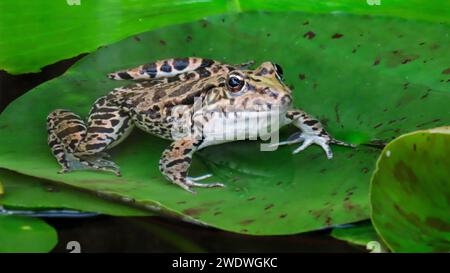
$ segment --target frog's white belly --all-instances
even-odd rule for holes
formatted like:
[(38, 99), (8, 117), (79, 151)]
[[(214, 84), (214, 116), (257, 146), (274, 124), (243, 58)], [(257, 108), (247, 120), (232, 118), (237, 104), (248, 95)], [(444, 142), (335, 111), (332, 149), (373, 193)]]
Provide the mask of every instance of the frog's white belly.
[(279, 128), (285, 125), (286, 123), (284, 116), (285, 112), (275, 111), (253, 112), (243, 111), (241, 112), (235, 112), (227, 113), (213, 112), (205, 117), (207, 117), (202, 124), (203, 125), (201, 129), (204, 140), (200, 146), (199, 149), (209, 146), (229, 142), (243, 140), (255, 140), (259, 138), (267, 140), (273, 132), (277, 132)]

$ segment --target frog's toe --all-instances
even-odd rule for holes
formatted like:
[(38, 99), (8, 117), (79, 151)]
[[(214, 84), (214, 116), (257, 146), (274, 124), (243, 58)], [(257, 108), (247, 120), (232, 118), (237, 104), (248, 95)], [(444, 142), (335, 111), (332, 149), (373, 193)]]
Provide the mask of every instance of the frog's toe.
[(305, 140), (301, 134), (302, 133), (295, 133), (288, 137), (289, 138), (285, 141), (282, 141), (277, 143), (271, 144), (270, 143), (270, 147), (276, 147), (285, 145), (289, 145), (299, 143), (304, 141)]
[(205, 174), (205, 175), (194, 177), (188, 177), (188, 180), (194, 181), (198, 181), (206, 179), (212, 177), (212, 174)]
[(201, 176), (195, 177), (187, 177), (185, 182), (184, 184), (190, 188), (191, 187), (200, 187), (205, 188), (220, 187), (224, 187), (225, 185), (221, 183), (198, 183), (197, 181), (203, 180), (208, 178), (212, 177), (212, 174), (206, 174)]
[(120, 167), (115, 163), (114, 162), (103, 159), (96, 159), (96, 160), (92, 162), (88, 162), (88, 164), (87, 165), (93, 169), (99, 170), (112, 172), (117, 176), (121, 176), (120, 169)]
[(120, 168), (117, 164), (112, 161), (105, 159), (106, 155), (105, 153), (100, 154), (100, 155), (93, 157), (80, 158), (72, 157), (68, 163), (69, 169), (64, 172), (75, 170), (96, 170), (112, 172), (117, 176), (121, 176)]
[(221, 183), (208, 183), (202, 184), (204, 183), (198, 183), (193, 180), (188, 178), (185, 183), (187, 186), (192, 187), (213, 188), (211, 187), (225, 187), (225, 185)]
[(298, 138), (303, 140), (303, 143), (297, 148), (293, 151), (293, 154), (296, 154), (304, 150), (310, 146), (314, 144), (319, 145), (325, 152), (328, 159), (332, 159), (333, 158), (333, 154), (329, 144), (331, 139), (328, 135), (320, 136), (322, 135), (302, 134)]

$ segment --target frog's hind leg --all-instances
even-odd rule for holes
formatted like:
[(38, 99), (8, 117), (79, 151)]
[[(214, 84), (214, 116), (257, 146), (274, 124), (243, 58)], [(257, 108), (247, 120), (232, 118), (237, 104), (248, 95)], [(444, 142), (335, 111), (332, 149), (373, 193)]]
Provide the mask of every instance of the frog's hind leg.
[[(59, 109), (49, 114), (47, 118), (48, 144), (55, 158), (62, 168), (58, 173), (66, 173), (74, 170), (89, 169), (98, 169), (110, 171), (115, 171), (110, 168), (115, 166), (108, 164), (110, 167), (102, 166), (97, 165), (88, 160), (75, 156), (74, 154), (78, 145), (86, 136), (86, 126), (79, 116), (74, 113), (67, 110)], [(101, 158), (97, 157), (94, 161), (100, 162)]]
[(62, 168), (58, 173), (62, 173), (79, 168), (79, 161), (69, 155), (72, 154), (80, 140), (84, 138), (86, 134), (86, 126), (80, 118), (79, 116), (67, 110), (59, 109), (50, 113), (47, 118), (48, 144), (52, 153)]
[(105, 97), (98, 99), (92, 108), (86, 125), (78, 115), (66, 110), (55, 110), (48, 116), (47, 125), (49, 136), (49, 145), (58, 162), (63, 168), (60, 172), (65, 172), (82, 169), (90, 169), (114, 172), (116, 175), (120, 175), (119, 167), (114, 162), (107, 160), (108, 156), (106, 150), (116, 145), (128, 135), (133, 126), (129, 117), (119, 107), (107, 103)]
[(163, 153), (159, 163), (160, 170), (167, 179), (173, 183), (192, 193), (196, 193), (191, 187), (224, 187), (224, 185), (220, 183), (198, 183), (198, 181), (211, 177), (211, 175), (209, 174), (197, 177), (189, 177), (187, 174), (192, 160), (192, 156), (202, 142), (200, 140), (189, 138), (183, 138), (172, 143)]
[(214, 65), (220, 65), (221, 63), (217, 61), (209, 59), (204, 58), (190, 57), (185, 58), (176, 58), (166, 59), (160, 60), (128, 69), (119, 71), (112, 73), (108, 74), (108, 78), (116, 80), (144, 80), (155, 79), (163, 77), (169, 77), (203, 68), (211, 67)]

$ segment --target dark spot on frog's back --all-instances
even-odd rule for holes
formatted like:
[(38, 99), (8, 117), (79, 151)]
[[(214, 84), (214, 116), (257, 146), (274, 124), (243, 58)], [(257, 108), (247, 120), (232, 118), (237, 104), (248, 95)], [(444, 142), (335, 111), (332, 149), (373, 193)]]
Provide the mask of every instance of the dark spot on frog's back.
[(118, 75), (121, 79), (125, 79), (125, 80), (129, 79), (133, 79), (132, 78), (127, 72), (119, 72)]
[(189, 64), (189, 59), (187, 58), (175, 58), (173, 62), (173, 66), (176, 70), (180, 71), (185, 69)]
[(142, 69), (152, 78), (154, 78), (155, 77), (157, 73), (157, 69), (155, 64), (154, 63), (151, 63), (143, 65)]
[(172, 67), (166, 62), (168, 61), (164, 62), (160, 69), (163, 73), (164, 72), (170, 73), (172, 71)]
[(208, 70), (202, 67), (197, 69), (196, 70), (201, 78), (205, 78), (210, 76), (211, 74)]
[(213, 60), (209, 59), (202, 59), (202, 61), (200, 67), (207, 67), (211, 66), (214, 62)]

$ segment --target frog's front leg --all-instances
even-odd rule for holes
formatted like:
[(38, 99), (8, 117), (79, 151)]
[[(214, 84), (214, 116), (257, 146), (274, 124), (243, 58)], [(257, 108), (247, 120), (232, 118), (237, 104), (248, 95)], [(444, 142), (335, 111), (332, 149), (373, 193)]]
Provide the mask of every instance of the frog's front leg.
[(289, 137), (287, 141), (281, 142), (274, 145), (286, 145), (303, 142), (298, 148), (294, 150), (294, 154), (298, 153), (304, 150), (312, 144), (316, 144), (320, 146), (325, 152), (328, 159), (333, 158), (333, 154), (329, 144), (334, 144), (338, 145), (351, 147), (355, 147), (354, 145), (343, 142), (335, 139), (326, 131), (318, 120), (310, 116), (305, 112), (301, 110), (294, 110), (287, 111), (286, 115), (286, 119), (295, 126), (302, 131), (294, 134)]
[(192, 193), (196, 193), (191, 187), (223, 187), (224, 185), (220, 183), (208, 183), (210, 184), (197, 183), (197, 181), (208, 178), (212, 175), (209, 174), (197, 177), (191, 177), (187, 176), (189, 168), (191, 164), (193, 154), (197, 149), (201, 143), (201, 140), (193, 138), (187, 137), (173, 142), (163, 153), (159, 163), (159, 169), (166, 178), (173, 183)]

